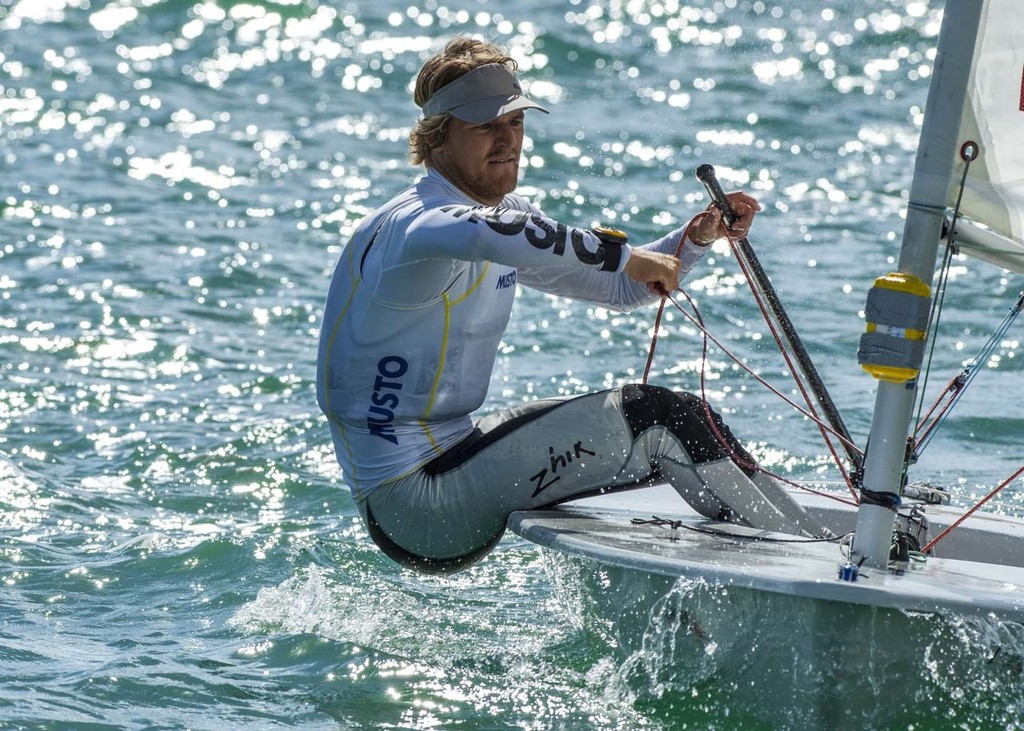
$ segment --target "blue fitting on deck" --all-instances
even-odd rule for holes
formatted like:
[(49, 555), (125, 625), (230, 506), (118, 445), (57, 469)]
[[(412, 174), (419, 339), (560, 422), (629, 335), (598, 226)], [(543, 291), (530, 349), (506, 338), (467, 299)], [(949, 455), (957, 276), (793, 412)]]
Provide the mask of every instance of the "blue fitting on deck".
[(839, 566), (838, 575), (838, 579), (844, 581), (853, 582), (857, 581), (859, 570), (859, 565), (851, 562), (848, 562)]

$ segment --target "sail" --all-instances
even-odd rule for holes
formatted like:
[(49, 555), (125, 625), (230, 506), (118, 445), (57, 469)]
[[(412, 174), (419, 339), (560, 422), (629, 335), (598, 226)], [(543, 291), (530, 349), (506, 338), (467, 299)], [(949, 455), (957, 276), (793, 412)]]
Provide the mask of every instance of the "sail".
[[(967, 219), (958, 225), (958, 240), (962, 252), (1024, 274), (1024, 0), (987, 0), (982, 15), (960, 130), (960, 143), (974, 142), (980, 148), (980, 157), (971, 163), (960, 211)], [(954, 205), (965, 163), (958, 157), (951, 194), (950, 206)]]

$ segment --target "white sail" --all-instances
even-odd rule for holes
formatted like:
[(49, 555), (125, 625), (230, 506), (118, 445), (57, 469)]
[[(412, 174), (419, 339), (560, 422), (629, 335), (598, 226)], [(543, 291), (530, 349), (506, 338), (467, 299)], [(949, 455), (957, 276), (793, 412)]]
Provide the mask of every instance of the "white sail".
[[(958, 239), (962, 252), (1024, 274), (1024, 2), (1020, 0), (988, 0), (984, 7), (972, 65), (969, 96), (965, 104), (960, 130), (961, 143), (975, 142), (980, 149), (980, 157), (971, 163), (960, 212), (970, 220), (958, 226)], [(950, 205), (955, 203), (965, 162), (958, 158)]]

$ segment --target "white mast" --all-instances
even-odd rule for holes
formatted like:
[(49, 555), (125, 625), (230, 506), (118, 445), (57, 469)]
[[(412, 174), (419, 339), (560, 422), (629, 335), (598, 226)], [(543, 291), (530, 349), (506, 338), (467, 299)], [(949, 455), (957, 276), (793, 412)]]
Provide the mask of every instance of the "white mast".
[[(920, 309), (911, 302), (916, 298), (927, 304), (935, 266), (942, 226), (958, 143), (959, 126), (982, 9), (984, 0), (946, 0), (914, 172), (898, 270), (877, 283), (868, 299), (869, 308), (884, 317), (892, 316), (891, 322), (872, 323), (861, 347), (861, 362), (880, 379), (864, 468), (861, 498), (852, 552), (854, 564), (862, 561), (870, 567), (885, 568), (888, 563), (895, 512), (905, 470), (907, 444), (924, 344), (909, 321), (920, 322), (917, 313), (895, 313), (894, 308)], [(872, 355), (881, 355), (883, 365), (873, 369)], [(895, 350), (895, 362), (888, 359)]]

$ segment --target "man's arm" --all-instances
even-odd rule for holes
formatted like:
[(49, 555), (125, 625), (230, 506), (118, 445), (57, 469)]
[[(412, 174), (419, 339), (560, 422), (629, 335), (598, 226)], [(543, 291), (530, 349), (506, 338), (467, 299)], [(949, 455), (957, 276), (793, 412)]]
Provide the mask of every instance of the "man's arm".
[[(726, 196), (736, 216), (732, 228), (727, 228), (717, 205), (712, 205), (692, 219), (684, 234), (696, 247), (705, 247), (718, 239), (727, 237), (742, 238), (746, 235), (760, 206), (755, 199), (743, 192), (736, 192)], [(664, 253), (638, 248), (632, 250), (623, 272), (632, 279), (646, 285), (651, 292), (667, 295), (677, 288), (680, 277), (681, 264), (677, 257)]]

